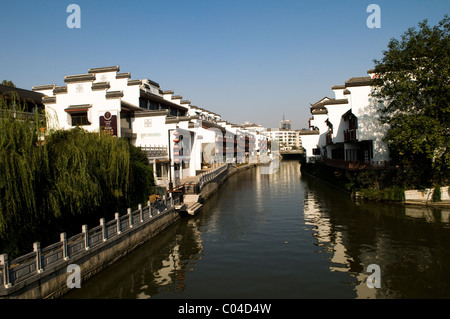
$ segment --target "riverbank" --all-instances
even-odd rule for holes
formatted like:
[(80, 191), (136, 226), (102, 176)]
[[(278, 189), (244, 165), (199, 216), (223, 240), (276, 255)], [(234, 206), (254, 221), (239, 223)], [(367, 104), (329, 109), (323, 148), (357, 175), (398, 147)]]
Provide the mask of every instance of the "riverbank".
[[(85, 224), (82, 233), (69, 238), (65, 238), (65, 233), (61, 234), (61, 241), (41, 249), (39, 244), (35, 244), (33, 252), (9, 261), (6, 254), (0, 256), (1, 263), (0, 272), (0, 299), (34, 299), (59, 298), (70, 290), (69, 283), (71, 277), (80, 284), (100, 272), (144, 243), (160, 233), (180, 218), (178, 213), (169, 202), (168, 207), (162, 212), (149, 206), (133, 211), (129, 210), (127, 214), (120, 217), (117, 213), (115, 219), (106, 223), (102, 218), (100, 226), (89, 230)], [(72, 274), (72, 269), (78, 269), (78, 273)]]
[(252, 164), (230, 165), (224, 174), (212, 180), (205, 185), (202, 189), (199, 195), (199, 202), (203, 203), (213, 194), (225, 183), (228, 178), (234, 175), (239, 172), (256, 167), (261, 164), (252, 163)]
[[(299, 161), (281, 161), (278, 172), (270, 175), (262, 175), (259, 168), (246, 170), (229, 178), (205, 203), (201, 212), (194, 217), (182, 218), (165, 231), (90, 280), (79, 289), (74, 289), (65, 297), (69, 299), (142, 299), (151, 299), (154, 303), (166, 299), (243, 299), (362, 298), (449, 298), (449, 283), (441, 280), (449, 273), (450, 255), (445, 247), (450, 238), (450, 210), (444, 210), (369, 202), (355, 204), (343, 193), (313, 179), (300, 176)], [(365, 284), (371, 273), (366, 268), (375, 263), (381, 267), (382, 288), (371, 289)]]
[[(61, 234), (61, 241), (41, 249), (38, 242), (33, 252), (10, 261), (6, 254), (0, 255), (0, 299), (28, 299), (59, 298), (70, 290), (68, 281), (73, 272), (68, 270), (70, 266), (75, 266), (79, 271), (79, 282), (84, 282), (125, 256), (166, 229), (180, 219), (180, 212), (176, 209), (172, 198), (164, 199), (164, 210), (160, 211), (150, 205), (141, 207), (134, 211), (128, 210), (127, 214), (121, 216), (117, 214), (114, 220), (107, 222), (102, 218), (99, 226), (89, 229), (85, 225), (81, 234), (68, 238)], [(229, 177), (239, 172), (257, 166), (257, 163), (238, 166), (230, 165), (224, 173), (205, 183), (201, 194), (202, 202), (216, 192)]]
[(448, 186), (436, 188), (412, 189), (405, 190), (404, 188), (395, 185), (395, 173), (392, 169), (375, 171), (368, 170), (362, 171), (351, 171), (332, 167), (320, 162), (318, 163), (305, 163), (301, 164), (301, 170), (302, 174), (318, 180), (346, 194), (356, 201), (370, 201), (399, 203), (407, 205), (414, 205), (450, 208), (450, 193)]

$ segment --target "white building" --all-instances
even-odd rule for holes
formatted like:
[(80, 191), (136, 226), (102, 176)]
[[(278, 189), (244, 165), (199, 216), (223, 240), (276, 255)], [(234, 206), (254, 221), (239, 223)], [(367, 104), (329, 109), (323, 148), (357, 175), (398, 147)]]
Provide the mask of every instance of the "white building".
[(293, 130), (280, 128), (278, 129), (273, 128), (269, 128), (265, 133), (269, 140), (273, 141), (277, 141), (279, 144), (280, 150), (293, 150), (302, 148), (301, 130)]
[[(333, 85), (334, 98), (325, 97), (312, 105), (310, 109), (312, 116), (309, 121), (310, 130), (316, 130), (320, 133), (314, 137), (301, 135), (302, 140), (308, 139), (307, 155), (309, 159), (319, 155), (326, 159), (354, 162), (381, 162), (389, 160), (388, 147), (383, 141), (388, 127), (379, 122), (381, 105), (370, 96), (373, 89), (370, 82), (374, 75), (370, 69), (367, 77), (353, 77), (342, 85)], [(317, 147), (310, 148), (315, 142)]]
[[(248, 141), (255, 141), (255, 134), (236, 127), (221, 119), (219, 114), (194, 106), (180, 95), (175, 95), (173, 90), (162, 91), (159, 84), (148, 79), (132, 80), (130, 73), (119, 73), (120, 69), (118, 66), (89, 69), (88, 74), (72, 75), (64, 77), (65, 86), (47, 85), (33, 87), (33, 91), (44, 94), (43, 102), (48, 119), (49, 129), (70, 129), (77, 126), (92, 132), (105, 131), (114, 136), (126, 138), (134, 145), (144, 148), (153, 167), (157, 184), (167, 186), (171, 181), (176, 187), (182, 178), (196, 175), (205, 165), (218, 164), (232, 161), (237, 162), (240, 154), (249, 156), (249, 151), (255, 151), (255, 146)], [(243, 137), (243, 142), (238, 137)]]

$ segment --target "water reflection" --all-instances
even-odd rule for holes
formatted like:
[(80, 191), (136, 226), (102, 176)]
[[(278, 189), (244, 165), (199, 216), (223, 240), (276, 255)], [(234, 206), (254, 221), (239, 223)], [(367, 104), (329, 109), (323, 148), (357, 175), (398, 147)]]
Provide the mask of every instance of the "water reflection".
[(198, 223), (194, 218), (179, 224), (173, 225), (163, 233), (106, 269), (91, 279), (82, 283), (81, 289), (75, 289), (65, 296), (65, 298), (84, 299), (112, 298), (117, 299), (148, 299), (158, 295), (181, 293), (186, 289), (185, 281), (187, 272), (195, 270), (196, 264), (202, 257), (203, 250)]
[[(277, 174), (261, 174), (260, 168), (248, 170), (231, 177), (216, 194), (209, 198), (197, 216), (182, 219), (132, 253), (82, 285), (81, 289), (72, 291), (67, 298), (266, 298), (450, 298), (450, 235), (449, 210), (376, 203), (354, 203), (348, 196), (318, 181), (301, 175), (298, 162), (281, 162)], [(369, 289), (366, 282), (370, 274), (366, 268), (373, 263), (379, 265), (381, 270), (381, 288)]]
[[(450, 250), (447, 244), (450, 238), (449, 227), (450, 210), (425, 207), (418, 207), (377, 203), (354, 203), (343, 195), (308, 178), (304, 178), (308, 190), (305, 194), (304, 203), (304, 211), (305, 225), (312, 227), (313, 235), (320, 250), (328, 253), (329, 271), (347, 272), (352, 279), (349, 283), (353, 287), (357, 298), (448, 298), (450, 294)], [(366, 268), (371, 264), (378, 264), (381, 270), (381, 288), (369, 288), (366, 283), (370, 274)]]

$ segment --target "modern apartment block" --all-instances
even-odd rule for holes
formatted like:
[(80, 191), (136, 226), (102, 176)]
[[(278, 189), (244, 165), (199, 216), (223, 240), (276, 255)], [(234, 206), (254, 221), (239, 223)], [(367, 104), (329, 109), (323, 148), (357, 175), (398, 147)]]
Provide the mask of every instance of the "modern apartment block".
[(227, 122), (218, 114), (196, 106), (171, 90), (162, 90), (158, 83), (148, 79), (132, 79), (130, 73), (120, 73), (119, 65), (110, 67), (92, 68), (85, 74), (65, 76), (63, 86), (52, 85), (33, 86), (33, 91), (45, 95), (42, 99), (48, 120), (47, 124), (49, 129), (68, 129), (79, 127), (92, 132), (104, 131), (111, 135), (128, 139), (130, 143), (145, 150), (150, 162), (153, 166), (157, 185), (166, 186), (172, 183), (177, 186), (182, 178), (196, 175), (203, 167), (229, 162), (238, 163), (255, 159), (266, 140), (261, 134), (250, 132), (244, 127)]
[(280, 150), (282, 151), (289, 150), (294, 150), (302, 148), (302, 141), (300, 137), (300, 131), (296, 130), (277, 128), (269, 128), (265, 133), (270, 141), (278, 141)]

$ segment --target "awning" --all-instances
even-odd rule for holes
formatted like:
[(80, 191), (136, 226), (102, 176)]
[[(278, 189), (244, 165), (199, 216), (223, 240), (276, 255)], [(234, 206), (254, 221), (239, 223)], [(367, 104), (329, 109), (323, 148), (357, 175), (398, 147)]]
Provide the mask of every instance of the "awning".
[(65, 111), (69, 113), (80, 112), (88, 111), (88, 109), (92, 107), (92, 104), (85, 104), (81, 105), (72, 105), (65, 109)]

